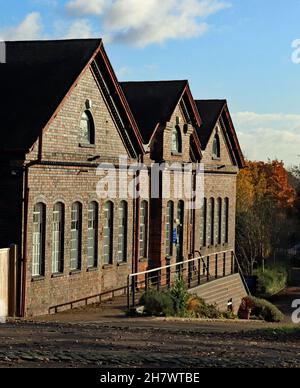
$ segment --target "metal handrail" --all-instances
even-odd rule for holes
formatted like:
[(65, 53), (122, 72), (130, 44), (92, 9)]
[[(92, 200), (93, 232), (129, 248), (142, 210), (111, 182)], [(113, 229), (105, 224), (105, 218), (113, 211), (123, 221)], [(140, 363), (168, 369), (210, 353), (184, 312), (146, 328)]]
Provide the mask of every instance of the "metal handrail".
[[(130, 278), (148, 274), (151, 273), (153, 273), (162, 270), (175, 267), (192, 262), (199, 260), (199, 259), (204, 261), (204, 260), (206, 256), (199, 256), (201, 257), (195, 257), (191, 259), (179, 262), (161, 267), (150, 270), (145, 271), (128, 275), (129, 277)], [(220, 255), (225, 253), (229, 253), (229, 252), (233, 253), (233, 250), (226, 250), (228, 251), (223, 251), (215, 253), (208, 255), (207, 256), (211, 256), (216, 254)]]
[[(127, 299), (128, 309), (135, 306), (136, 301), (135, 300), (137, 292), (144, 288), (139, 286), (144, 283), (145, 285), (145, 291), (148, 287), (148, 279), (154, 279), (157, 275), (157, 283), (153, 283), (152, 286), (156, 285), (159, 290), (161, 286), (166, 286), (170, 287), (171, 282), (170, 284), (161, 285), (162, 276), (161, 275), (164, 270), (169, 270), (169, 275), (171, 274), (170, 270), (173, 268), (177, 268), (184, 267), (184, 265), (188, 264), (202, 261), (204, 268), (206, 272), (207, 281), (210, 281), (210, 277), (209, 266), (206, 264), (204, 259), (207, 257), (222, 255), (224, 256), (224, 261), (227, 253), (231, 253), (232, 269), (232, 275), (234, 272), (233, 258), (234, 250), (226, 250), (224, 251), (216, 252), (203, 256), (200, 252), (200, 257), (194, 257), (190, 259), (156, 268), (128, 275), (127, 282), (128, 291), (127, 294)], [(198, 273), (198, 285), (202, 284), (201, 283), (200, 266), (199, 264)], [(188, 279), (189, 289), (191, 280), (190, 277), (190, 272), (188, 274), (189, 278)], [(141, 276), (145, 276), (145, 280), (139, 281), (139, 277), (143, 277)], [(155, 274), (156, 276), (146, 278), (151, 274)], [(187, 269), (181, 268), (182, 271), (186, 271)], [(227, 276), (223, 272), (223, 277)], [(217, 269), (216, 271), (216, 277), (217, 275)], [(188, 272), (190, 270), (188, 267)], [(129, 300), (132, 298), (132, 301)]]
[(251, 296), (251, 292), (246, 281), (244, 274), (238, 259), (235, 252), (233, 250), (233, 252), (235, 259), (236, 262), (238, 267), (239, 273), (241, 277), (247, 292), (249, 296)]

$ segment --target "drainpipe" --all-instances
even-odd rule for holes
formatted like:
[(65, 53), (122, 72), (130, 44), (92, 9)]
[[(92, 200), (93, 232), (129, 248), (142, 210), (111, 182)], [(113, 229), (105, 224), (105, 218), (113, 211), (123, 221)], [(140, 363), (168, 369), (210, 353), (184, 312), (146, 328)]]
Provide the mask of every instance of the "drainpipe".
[(27, 267), (27, 254), (28, 248), (27, 244), (28, 238), (28, 218), (29, 196), (30, 191), (29, 186), (29, 171), (30, 167), (40, 164), (42, 159), (42, 134), (39, 138), (39, 142), (38, 159), (23, 165), (25, 178), (24, 176), (23, 195), (24, 200), (23, 221), (24, 219), (23, 226), (24, 230), (23, 231), (23, 243), (22, 266), (23, 264), (22, 271), (21, 299), (20, 314), (21, 318), (25, 316), (26, 296)]
[[(195, 197), (194, 200), (194, 205), (192, 211), (192, 237), (191, 248), (193, 257), (195, 257), (195, 240), (196, 216), (196, 212), (195, 205), (197, 201), (197, 197)], [(193, 191), (195, 196), (197, 196), (196, 190), (197, 186), (197, 181), (196, 183), (197, 177), (197, 168), (196, 171), (193, 171)]]
[[(139, 196), (134, 200), (135, 212), (135, 218), (134, 223), (135, 227), (134, 232), (134, 259), (132, 271), (133, 273), (137, 273), (138, 272), (139, 252), (139, 240), (140, 220), (140, 198)], [(135, 177), (135, 181), (138, 181), (140, 177), (140, 171), (139, 169), (136, 173)], [(138, 163), (143, 163), (143, 156), (139, 155), (138, 159)], [(137, 187), (136, 191), (139, 191), (140, 187), (140, 182)]]

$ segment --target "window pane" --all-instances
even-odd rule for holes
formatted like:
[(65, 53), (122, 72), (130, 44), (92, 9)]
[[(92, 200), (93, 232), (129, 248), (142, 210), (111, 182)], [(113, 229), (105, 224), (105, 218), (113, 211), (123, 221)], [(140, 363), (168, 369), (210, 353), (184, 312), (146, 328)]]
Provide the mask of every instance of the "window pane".
[(200, 227), (200, 243), (201, 247), (205, 247), (206, 245), (207, 226), (207, 200), (205, 197), (203, 203), (201, 210)]
[(119, 210), (119, 225), (118, 246), (118, 261), (121, 262), (126, 262), (127, 260), (127, 239), (128, 217), (128, 207), (127, 203), (123, 201), (123, 202), (120, 203)]
[(112, 202), (107, 202), (104, 208), (104, 232), (103, 244), (104, 260), (104, 264), (112, 264), (113, 258), (113, 206)]
[(229, 199), (225, 197), (223, 209), (222, 230), (222, 239), (225, 244), (229, 242)]
[(39, 203), (34, 207), (33, 218), (33, 248), (32, 271), (32, 276), (42, 276), (44, 273), (44, 250), (45, 216), (45, 204)]
[(64, 207), (62, 203), (58, 203), (54, 205), (53, 214), (52, 237), (52, 273), (63, 273), (63, 260), (64, 248), (63, 244), (64, 238)]
[(166, 226), (166, 255), (171, 256), (172, 256), (173, 252), (173, 236), (174, 216), (174, 204), (173, 202), (169, 202), (167, 206)]
[(87, 246), (88, 252), (88, 267), (90, 268), (97, 267), (98, 263), (98, 204), (95, 202), (93, 202), (89, 204), (88, 215), (88, 242)]
[(145, 258), (147, 257), (148, 239), (148, 205), (147, 201), (142, 201), (140, 209), (140, 258)]
[(94, 125), (93, 118), (90, 111), (85, 111), (82, 115), (80, 123), (80, 141), (84, 143), (93, 144), (95, 143)]
[(80, 203), (76, 203), (72, 205), (72, 210), (71, 219), (72, 217), (71, 226), (71, 266), (70, 264), (71, 270), (77, 270), (81, 269), (81, 242), (82, 220), (82, 207)]

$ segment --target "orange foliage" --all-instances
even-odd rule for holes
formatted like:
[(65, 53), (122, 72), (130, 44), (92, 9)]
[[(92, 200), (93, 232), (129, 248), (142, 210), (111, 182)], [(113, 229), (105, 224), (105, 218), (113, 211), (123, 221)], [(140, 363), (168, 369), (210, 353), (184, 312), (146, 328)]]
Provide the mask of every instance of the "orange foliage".
[(238, 178), (238, 203), (241, 210), (251, 208), (257, 199), (270, 199), (280, 209), (292, 208), (294, 206), (296, 198), (296, 193), (293, 187), (289, 184), (288, 175), (283, 163), (276, 160), (268, 163), (260, 162), (256, 162), (246, 161), (247, 166), (248, 167), (241, 171)]

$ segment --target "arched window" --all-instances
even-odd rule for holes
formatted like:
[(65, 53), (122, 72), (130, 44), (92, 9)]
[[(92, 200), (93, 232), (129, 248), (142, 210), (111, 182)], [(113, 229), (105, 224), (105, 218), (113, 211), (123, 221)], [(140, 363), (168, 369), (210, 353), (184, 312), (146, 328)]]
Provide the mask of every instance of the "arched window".
[(119, 226), (118, 247), (118, 262), (126, 262), (127, 260), (127, 249), (128, 227), (128, 205), (126, 201), (122, 201), (119, 206)]
[(89, 204), (88, 213), (88, 241), (87, 252), (88, 264), (88, 268), (96, 268), (98, 264), (98, 206), (97, 202), (92, 202)]
[(216, 242), (219, 245), (221, 245), (222, 241), (222, 199), (220, 198), (217, 199), (216, 209), (215, 224)]
[(140, 258), (147, 258), (148, 248), (148, 203), (147, 201), (143, 201), (141, 202), (140, 211)]
[(180, 128), (177, 126), (173, 129), (172, 136), (172, 152), (177, 153), (182, 153), (182, 140)]
[(95, 130), (93, 117), (90, 111), (86, 110), (82, 115), (81, 117), (80, 126), (80, 142), (84, 144), (91, 144), (91, 145), (95, 144)]
[(225, 198), (224, 202), (223, 211), (222, 223), (223, 225), (222, 227), (223, 235), (222, 239), (225, 245), (226, 244), (229, 242), (229, 198)]
[(33, 217), (33, 247), (32, 270), (32, 277), (40, 276), (44, 276), (45, 264), (45, 224), (46, 208), (43, 203), (38, 203), (34, 206)]
[(207, 227), (207, 200), (208, 199), (204, 198), (203, 203), (201, 210), (200, 230), (200, 245), (201, 247), (205, 247), (206, 245)]
[(168, 256), (172, 256), (173, 254), (173, 237), (174, 217), (174, 203), (170, 200), (167, 205), (166, 224), (166, 255)]
[(53, 210), (53, 214), (52, 237), (52, 273), (55, 274), (59, 273), (63, 273), (64, 269), (64, 205), (61, 203), (55, 203)]
[(215, 227), (214, 223), (215, 215), (215, 202), (214, 198), (210, 198), (208, 206), (208, 212), (207, 233), (207, 245), (210, 246), (214, 245), (215, 236), (214, 233)]
[(81, 268), (81, 252), (82, 240), (81, 242), (82, 236), (82, 207), (81, 203), (77, 202), (72, 205), (71, 216), (71, 260), (70, 265), (71, 271), (80, 270)]
[(114, 208), (114, 204), (110, 201), (105, 204), (104, 209), (104, 228), (103, 255), (104, 263), (105, 265), (109, 265), (113, 263), (113, 228)]
[(221, 150), (220, 143), (220, 139), (218, 134), (216, 134), (214, 138), (213, 145), (213, 158), (218, 159), (221, 157)]

